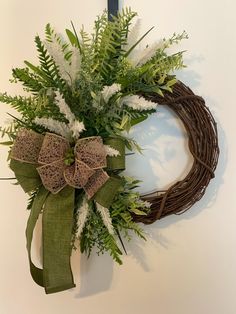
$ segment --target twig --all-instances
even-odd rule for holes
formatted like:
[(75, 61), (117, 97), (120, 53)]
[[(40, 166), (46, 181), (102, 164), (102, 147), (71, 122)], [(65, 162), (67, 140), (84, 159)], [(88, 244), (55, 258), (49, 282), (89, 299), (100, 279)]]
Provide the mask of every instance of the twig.
[(120, 241), (126, 255), (127, 255), (127, 252), (122, 239), (118, 230), (116, 228), (116, 232)]

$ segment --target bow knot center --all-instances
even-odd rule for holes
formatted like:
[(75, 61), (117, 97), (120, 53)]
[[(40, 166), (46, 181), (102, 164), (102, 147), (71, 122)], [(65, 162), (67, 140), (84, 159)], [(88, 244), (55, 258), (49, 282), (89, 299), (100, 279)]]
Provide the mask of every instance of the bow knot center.
[(64, 161), (65, 165), (69, 166), (73, 164), (75, 162), (75, 158), (74, 149), (70, 147), (66, 153), (65, 156)]

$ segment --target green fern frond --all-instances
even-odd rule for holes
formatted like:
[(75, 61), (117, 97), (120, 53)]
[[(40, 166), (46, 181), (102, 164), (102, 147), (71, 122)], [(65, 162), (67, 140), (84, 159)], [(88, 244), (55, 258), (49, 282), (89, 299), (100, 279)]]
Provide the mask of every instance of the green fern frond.
[(58, 68), (53, 59), (48, 53), (39, 36), (36, 36), (35, 39), (36, 47), (37, 45), (38, 56), (41, 66), (42, 70), (44, 71), (51, 83), (51, 87), (57, 88), (60, 90), (64, 90), (64, 88), (66, 84), (64, 80), (60, 77)]
[(133, 179), (123, 178), (124, 186), (120, 189), (120, 193), (117, 196), (112, 205), (110, 210), (113, 224), (114, 228), (116, 229), (128, 239), (131, 239), (130, 231), (134, 232), (137, 236), (144, 240), (146, 240), (143, 230), (138, 224), (133, 221), (132, 215), (136, 210), (139, 214), (146, 215), (148, 211), (148, 208), (139, 208), (143, 205), (142, 201), (140, 204), (140, 198), (138, 193), (132, 190), (136, 188), (139, 181)]
[(69, 44), (65, 42), (64, 41), (61, 35), (56, 32), (49, 23), (48, 23), (45, 28), (45, 36), (47, 41), (52, 43), (53, 42), (57, 42), (61, 48), (61, 49), (64, 53), (65, 57), (66, 60), (70, 60), (71, 55), (71, 51), (69, 49)]
[(34, 98), (32, 97), (14, 96), (15, 97), (10, 96), (6, 93), (2, 94), (0, 94), (0, 102), (8, 104), (22, 114), (23, 116), (33, 120), (35, 117), (36, 102)]
[(101, 73), (106, 84), (111, 84), (114, 80), (114, 70), (119, 62), (119, 59), (123, 54), (122, 46), (127, 43), (127, 38), (129, 27), (133, 18), (137, 15), (129, 9), (126, 9), (119, 13), (117, 17), (113, 17), (113, 21), (108, 21), (107, 14), (106, 10), (95, 22), (95, 33), (93, 42), (94, 56), (94, 67), (97, 72)]
[(7, 136), (10, 142), (14, 141), (16, 134), (18, 126), (15, 122), (10, 123), (8, 126), (4, 127), (1, 127), (0, 125), (0, 132), (1, 138), (5, 138), (3, 137)]
[(30, 91), (35, 94), (39, 92), (43, 89), (44, 89), (44, 86), (40, 80), (39, 80), (37, 75), (33, 73), (30, 73), (29, 69), (28, 68), (24, 68), (20, 69), (21, 68), (16, 68), (12, 70), (13, 79), (14, 78), (20, 82), (26, 87), (28, 91)]

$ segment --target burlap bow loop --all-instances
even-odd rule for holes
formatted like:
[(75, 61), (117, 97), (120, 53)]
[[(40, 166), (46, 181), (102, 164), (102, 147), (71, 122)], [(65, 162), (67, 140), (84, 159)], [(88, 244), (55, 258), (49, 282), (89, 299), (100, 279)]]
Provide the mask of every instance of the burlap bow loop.
[(83, 188), (89, 198), (93, 197), (96, 192), (105, 184), (109, 177), (103, 169), (106, 167), (106, 151), (103, 144), (102, 138), (98, 136), (79, 139), (74, 148), (74, 163), (70, 165), (65, 164), (67, 154), (71, 149), (70, 144), (67, 139), (52, 133), (48, 133), (44, 136), (30, 130), (22, 129), (18, 134), (11, 152), (11, 158), (28, 163), (35, 163), (40, 165), (37, 169), (42, 181), (44, 187), (52, 193), (56, 194), (60, 191), (67, 185), (69, 185), (75, 188)]

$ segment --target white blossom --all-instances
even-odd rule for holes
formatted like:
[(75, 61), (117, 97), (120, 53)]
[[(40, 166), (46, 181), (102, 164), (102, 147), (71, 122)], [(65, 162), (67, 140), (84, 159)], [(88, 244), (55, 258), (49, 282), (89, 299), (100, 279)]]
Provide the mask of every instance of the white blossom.
[(79, 138), (81, 132), (85, 130), (85, 128), (84, 123), (77, 120), (73, 121), (73, 122), (68, 125), (70, 125), (70, 129), (72, 133), (74, 138), (77, 139)]
[(140, 207), (145, 208), (150, 208), (151, 207), (151, 203), (147, 201), (142, 201), (141, 199), (137, 201), (137, 205)]
[(108, 231), (110, 234), (114, 234), (114, 227), (113, 227), (111, 218), (109, 210), (101, 205), (97, 203), (96, 204), (97, 209), (101, 216), (104, 224), (108, 230)]
[(108, 145), (104, 145), (105, 151), (106, 149), (107, 156), (114, 157), (116, 157), (120, 155), (119, 151)]
[(149, 61), (152, 57), (156, 54), (157, 50), (161, 48), (163, 42), (162, 41), (154, 43), (150, 46), (146, 47), (140, 55), (137, 65), (142, 65)]
[[(127, 44), (123, 46), (123, 48), (125, 51), (129, 51), (129, 49), (133, 47), (137, 42), (139, 40), (140, 34), (141, 24), (141, 20), (142, 19), (138, 18), (128, 34), (127, 40)], [(131, 55), (134, 50), (129, 54)]]
[(59, 92), (56, 92), (56, 103), (60, 111), (66, 118), (69, 122), (68, 126), (72, 133), (74, 138), (77, 139), (79, 138), (81, 132), (85, 130), (85, 128), (84, 123), (76, 119), (75, 115), (74, 115), (62, 96)]
[(51, 118), (42, 118), (36, 117), (34, 121), (36, 124), (42, 126), (46, 128), (52, 132), (60, 135), (66, 138), (70, 138), (71, 133), (69, 128), (67, 124), (63, 122), (58, 121)]
[(60, 111), (66, 118), (69, 122), (70, 123), (74, 121), (75, 119), (75, 117), (68, 105), (66, 104), (65, 100), (59, 92), (56, 92), (56, 98), (55, 96), (57, 106), (58, 106)]
[(81, 56), (78, 48), (76, 47), (72, 47), (71, 52), (71, 57), (68, 61), (65, 57), (65, 54), (70, 51), (67, 47), (67, 49), (63, 51), (63, 50), (60, 43), (59, 43), (57, 38), (52, 38), (52, 41), (45, 41), (44, 44), (48, 52), (55, 62), (59, 69), (59, 72), (62, 78), (69, 84), (73, 83), (77, 79), (81, 64)]
[(85, 196), (80, 207), (78, 211), (78, 213), (77, 224), (78, 228), (76, 232), (76, 238), (79, 239), (81, 235), (88, 218), (90, 210), (90, 208), (88, 204), (87, 198)]
[(132, 53), (127, 57), (133, 66), (140, 66), (146, 63), (147, 62), (156, 54), (157, 50), (161, 48), (163, 44), (163, 41), (160, 41), (155, 43), (150, 46), (148, 46), (144, 49), (134, 49), (134, 52)]
[(145, 98), (137, 95), (129, 95), (122, 98), (121, 97), (120, 103), (121, 105), (125, 105), (135, 110), (142, 111), (156, 109), (157, 103), (155, 103), (151, 101), (146, 100)]
[[(163, 40), (157, 42), (152, 45), (145, 48), (141, 48), (139, 44), (131, 51), (127, 57), (127, 58), (134, 67), (137, 66), (145, 64), (148, 61), (154, 56), (157, 50), (164, 47), (164, 43)], [(137, 43), (140, 38), (141, 20), (142, 19), (137, 19), (136, 22), (129, 33), (127, 39), (127, 44), (123, 46), (123, 49), (127, 52)]]
[(121, 86), (122, 85), (118, 84), (115, 83), (110, 86), (104, 86), (104, 87), (101, 93), (106, 103), (108, 103), (109, 99), (115, 94), (119, 92), (121, 90)]
[(59, 69), (59, 72), (62, 78), (70, 84), (71, 83), (71, 79), (69, 74), (70, 72), (70, 66), (69, 62), (65, 59), (64, 54), (64, 53), (61, 46), (57, 40), (55, 40), (51, 42), (45, 40), (44, 44), (48, 52), (55, 62)]

